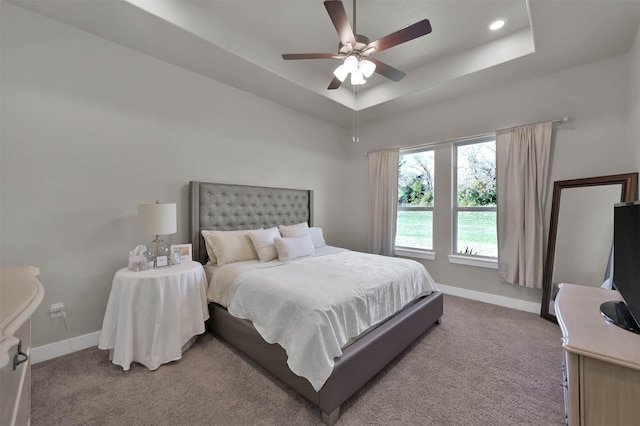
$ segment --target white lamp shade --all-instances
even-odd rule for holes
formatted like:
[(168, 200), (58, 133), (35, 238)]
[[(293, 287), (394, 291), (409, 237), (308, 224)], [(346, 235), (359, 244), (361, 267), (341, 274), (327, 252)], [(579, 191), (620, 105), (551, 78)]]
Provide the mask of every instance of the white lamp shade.
[(351, 73), (351, 84), (354, 85), (360, 85), (365, 83), (366, 81), (361, 70), (356, 70), (355, 72)]
[(374, 62), (364, 59), (360, 61), (359, 68), (362, 72), (365, 78), (369, 78), (374, 72), (376, 68), (376, 66)]
[(177, 232), (177, 224), (176, 203), (139, 203), (138, 206), (139, 216), (143, 234), (148, 235), (165, 235), (172, 234)]
[(357, 70), (358, 66), (358, 60), (359, 59), (354, 56), (349, 56), (345, 59), (343, 64), (347, 72), (352, 73)]
[(333, 73), (335, 77), (339, 79), (340, 82), (344, 82), (348, 74), (343, 64), (341, 65), (335, 69)]

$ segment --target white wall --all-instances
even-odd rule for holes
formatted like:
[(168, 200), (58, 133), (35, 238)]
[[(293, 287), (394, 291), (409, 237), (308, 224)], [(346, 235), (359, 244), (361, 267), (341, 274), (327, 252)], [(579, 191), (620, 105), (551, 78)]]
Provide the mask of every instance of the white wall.
[[(27, 264), (39, 266), (47, 296), (32, 320), (35, 347), (66, 338), (62, 323), (48, 319), (50, 303), (65, 302), (71, 337), (99, 331), (114, 272), (125, 265), (127, 250), (150, 239), (140, 233), (137, 221), (137, 202), (157, 200), (178, 202), (178, 232), (170, 240), (175, 243), (187, 242), (188, 180), (199, 180), (306, 188), (315, 190), (315, 221), (324, 227), (328, 243), (361, 250), (367, 250), (367, 162), (364, 152), (395, 146), (407, 146), (489, 132), (501, 128), (570, 115), (574, 121), (557, 127), (550, 181), (640, 170), (640, 34), (636, 38), (630, 54), (428, 108), (401, 117), (362, 126), (360, 144), (347, 143), (344, 130), (19, 8), (2, 1), (1, 52), (2, 128), (0, 138), (0, 266)], [(437, 147), (439, 179), (436, 183), (436, 260), (424, 262), (439, 283), (539, 303), (542, 292), (499, 283), (496, 271), (447, 263), (450, 247), (449, 146)]]
[(67, 321), (71, 337), (100, 330), (114, 272), (126, 265), (128, 250), (152, 238), (141, 234), (137, 220), (137, 202), (158, 200), (178, 203), (178, 232), (171, 237), (172, 243), (188, 243), (188, 180), (192, 180), (313, 189), (315, 197), (315, 223), (325, 228), (327, 242), (344, 246), (343, 209), (342, 183), (347, 169), (344, 130), (70, 27), (2, 1), (2, 97), (0, 242), (2, 267), (29, 264), (40, 267), (46, 293), (44, 301), (32, 318), (33, 342), (35, 347), (66, 338), (62, 321), (49, 319), (48, 309), (52, 303), (63, 302), (67, 309)]
[(635, 158), (636, 170), (640, 170), (640, 27), (636, 35), (635, 40), (629, 52), (629, 70), (629, 112), (630, 134), (629, 141), (630, 145), (635, 152)]
[[(358, 218), (367, 218), (367, 191), (356, 191), (367, 186), (367, 162), (364, 152), (393, 147), (408, 146), (481, 134), (512, 126), (568, 116), (573, 120), (568, 124), (556, 125), (547, 211), (549, 217), (553, 181), (635, 171), (640, 168), (630, 154), (627, 93), (629, 80), (628, 57), (621, 56), (574, 69), (512, 85), (421, 110), (399, 117), (363, 126), (360, 131), (360, 143), (350, 146), (352, 210)], [(443, 144), (436, 147), (435, 217), (434, 244), (437, 252), (435, 261), (423, 261), (438, 283), (534, 302), (541, 302), (541, 290), (527, 289), (499, 282), (496, 270), (450, 264), (447, 257), (451, 249), (451, 196), (450, 145)], [(359, 249), (366, 249), (368, 231), (366, 220), (354, 220), (350, 227), (353, 231), (351, 243)]]

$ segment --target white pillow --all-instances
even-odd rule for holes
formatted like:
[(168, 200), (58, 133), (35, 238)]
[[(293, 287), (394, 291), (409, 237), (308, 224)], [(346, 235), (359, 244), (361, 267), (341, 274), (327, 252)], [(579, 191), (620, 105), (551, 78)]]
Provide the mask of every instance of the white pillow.
[(309, 228), (307, 222), (303, 222), (298, 224), (285, 226), (286, 225), (280, 225), (279, 228), (282, 237), (299, 237), (305, 235), (309, 233)]
[(261, 262), (266, 262), (278, 258), (278, 254), (274, 242), (274, 238), (280, 237), (280, 233), (276, 227), (275, 227), (264, 230), (257, 230), (249, 231), (249, 237), (258, 256)]
[(249, 237), (249, 230), (240, 230), (238, 231), (202, 231), (202, 235), (212, 264), (225, 265), (228, 263), (240, 262), (247, 260), (257, 260), (258, 256)]
[(314, 252), (314, 247), (309, 235), (304, 235), (299, 237), (289, 237), (285, 238), (277, 237), (274, 240), (275, 246), (277, 250), (279, 260), (282, 262), (301, 257), (312, 255)]
[(327, 246), (323, 236), (323, 232), (322, 228), (318, 227), (310, 227), (309, 230), (310, 235), (315, 248), (319, 248)]
[(307, 222), (303, 222), (293, 225), (280, 225), (279, 229), (281, 234), (283, 238), (299, 237), (306, 236), (310, 241), (313, 246), (313, 241), (312, 241), (310, 232), (309, 231), (309, 227)]
[(207, 253), (209, 259), (209, 263), (216, 264), (217, 262), (210, 239), (212, 236), (217, 234), (221, 232), (239, 232), (237, 231), (222, 231), (206, 230), (202, 230), (201, 233), (204, 239)]

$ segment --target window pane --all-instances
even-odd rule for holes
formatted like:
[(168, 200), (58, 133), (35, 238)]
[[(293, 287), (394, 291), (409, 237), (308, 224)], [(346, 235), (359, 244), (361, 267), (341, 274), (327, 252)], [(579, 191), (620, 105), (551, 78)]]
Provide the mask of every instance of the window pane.
[(399, 173), (398, 207), (433, 207), (434, 179), (434, 150), (429, 150), (416, 153), (404, 154), (400, 155)]
[(458, 237), (457, 246), (457, 252), (460, 254), (469, 254), (485, 256), (497, 257), (497, 227), (496, 223), (497, 213), (493, 211), (482, 212), (460, 211), (457, 214), (457, 233)]
[(456, 189), (455, 198), (456, 240), (454, 244), (456, 254), (478, 255), (482, 256), (497, 257), (497, 228), (496, 223), (497, 215), (495, 211), (460, 211), (459, 208), (470, 207), (485, 208), (495, 210), (497, 198), (496, 183), (496, 147), (495, 140), (481, 138), (474, 142), (467, 142), (456, 145), (455, 169)]
[(496, 206), (496, 164), (495, 141), (461, 145), (457, 146), (457, 204), (461, 207)]
[(433, 211), (398, 211), (397, 218), (397, 228), (395, 245), (399, 246), (431, 250), (433, 249), (432, 234), (432, 228)]
[(433, 250), (432, 238), (432, 224), (433, 212), (424, 210), (414, 211), (401, 211), (402, 207), (433, 207), (434, 203), (434, 151), (430, 149), (424, 151), (402, 154), (401, 153), (399, 167), (398, 196), (398, 205), (399, 209), (397, 221), (396, 246)]

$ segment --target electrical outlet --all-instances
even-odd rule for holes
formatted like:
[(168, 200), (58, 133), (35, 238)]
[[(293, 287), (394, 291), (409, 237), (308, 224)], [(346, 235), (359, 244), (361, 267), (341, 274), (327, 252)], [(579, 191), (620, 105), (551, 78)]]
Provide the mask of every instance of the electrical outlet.
[(62, 317), (65, 310), (65, 307), (63, 303), (57, 303), (51, 305), (50, 310), (51, 318), (55, 318)]

